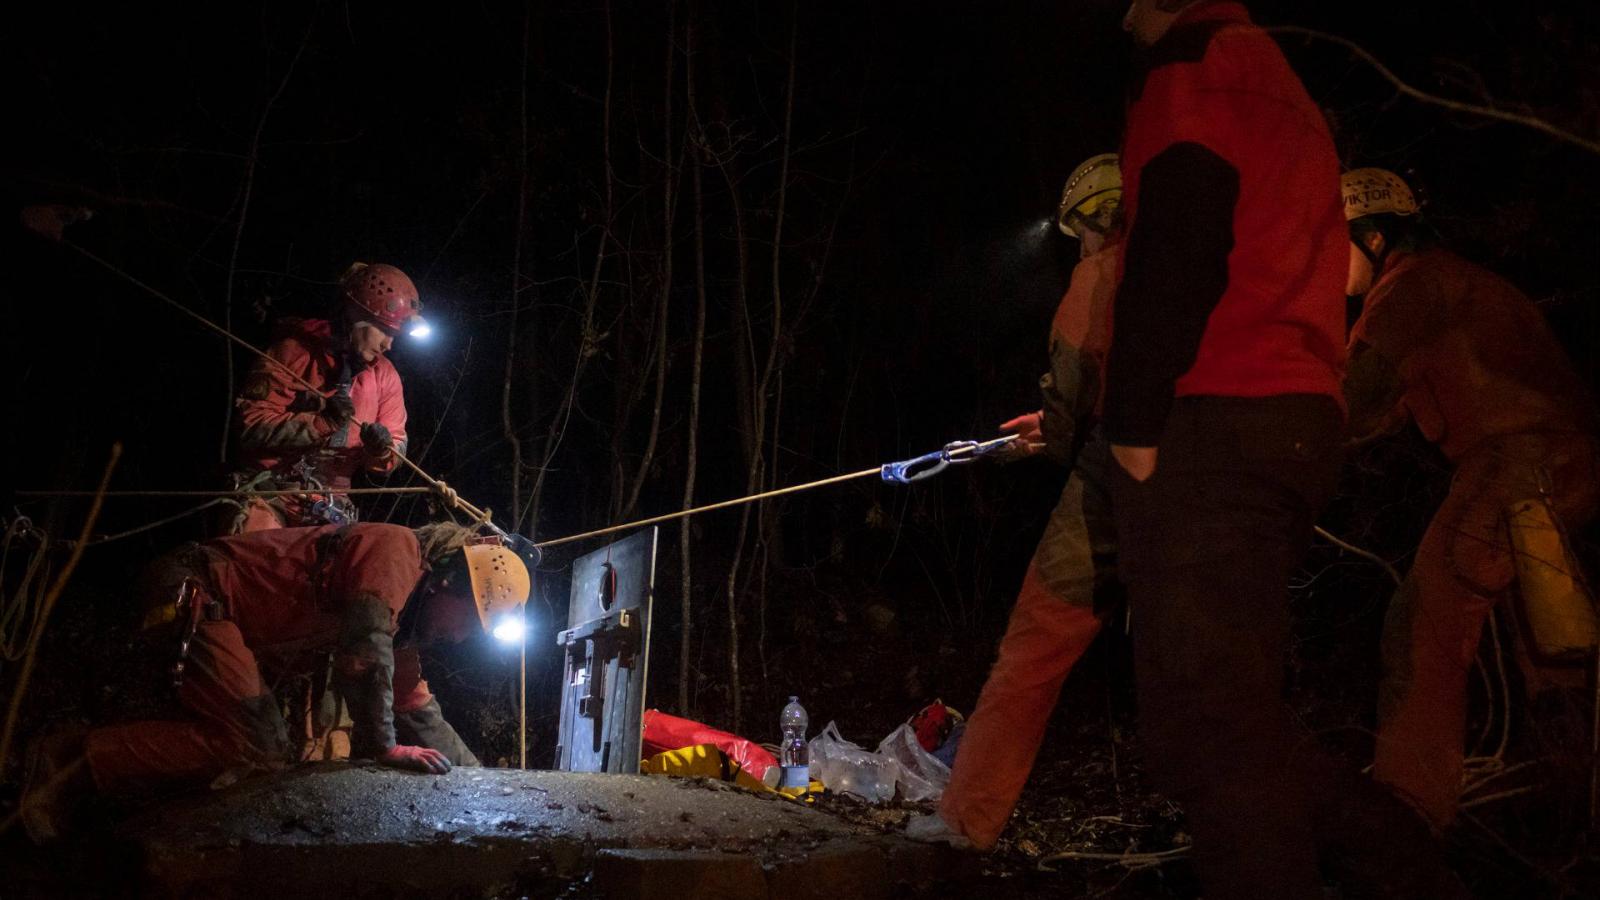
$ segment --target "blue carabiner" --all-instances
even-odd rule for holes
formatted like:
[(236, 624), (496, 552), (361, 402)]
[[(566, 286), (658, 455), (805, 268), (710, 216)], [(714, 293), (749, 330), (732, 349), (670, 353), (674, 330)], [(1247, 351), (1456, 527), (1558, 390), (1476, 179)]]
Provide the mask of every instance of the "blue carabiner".
[(944, 450), (935, 451), (907, 460), (884, 464), (881, 468), (881, 478), (887, 482), (902, 484), (910, 484), (933, 476), (944, 470), (951, 463)]
[(907, 460), (884, 464), (879, 472), (883, 481), (901, 484), (909, 484), (929, 478), (941, 472), (950, 465), (966, 464), (998, 450), (1015, 439), (1017, 435), (1007, 435), (985, 442), (962, 440), (950, 442), (941, 449)]

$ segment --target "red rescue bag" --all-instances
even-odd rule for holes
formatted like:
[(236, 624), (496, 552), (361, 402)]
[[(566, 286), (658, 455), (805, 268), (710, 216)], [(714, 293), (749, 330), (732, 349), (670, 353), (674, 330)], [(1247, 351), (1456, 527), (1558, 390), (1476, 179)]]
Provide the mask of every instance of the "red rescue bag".
[(642, 755), (648, 758), (660, 753), (703, 744), (714, 745), (740, 766), (742, 770), (757, 780), (765, 781), (768, 769), (776, 769), (777, 761), (770, 753), (757, 744), (727, 732), (712, 728), (702, 723), (662, 713), (657, 710), (646, 710), (643, 715), (643, 742)]

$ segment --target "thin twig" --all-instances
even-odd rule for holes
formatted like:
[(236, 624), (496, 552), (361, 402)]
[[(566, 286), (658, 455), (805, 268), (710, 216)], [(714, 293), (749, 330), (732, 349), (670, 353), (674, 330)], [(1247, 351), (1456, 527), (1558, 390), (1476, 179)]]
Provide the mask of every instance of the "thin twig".
[(1459, 809), (1467, 809), (1506, 799), (1531, 793), (1542, 789), (1544, 785), (1529, 785), (1466, 800), (1459, 803)]
[(1397, 587), (1402, 584), (1402, 577), (1394, 567), (1386, 560), (1374, 553), (1344, 540), (1319, 526), (1314, 529), (1317, 535), (1344, 550), (1368, 560), (1380, 566), (1393, 581)]
[(237, 503), (231, 498), (219, 497), (177, 513), (140, 526), (117, 533), (98, 537), (89, 542), (90, 546), (100, 545), (147, 532), (222, 504)]
[[(65, 565), (52, 583), (41, 603), (13, 691), (0, 741), (0, 761), (10, 758), (10, 750), (23, 699), (27, 691), (49, 616), (80, 560), (101, 510), (104, 496), (97, 496), (91, 505), (78, 538)], [(122, 453), (122, 444), (113, 443), (99, 486), (102, 495), (109, 483)]]
[(1081, 860), (1114, 862), (1131, 869), (1159, 865), (1188, 855), (1190, 847), (1184, 846), (1163, 851), (1146, 853), (1118, 853), (1091, 851), (1061, 851), (1042, 858), (1038, 862), (1036, 867), (1042, 871), (1051, 872), (1055, 871), (1051, 864), (1063, 860)]

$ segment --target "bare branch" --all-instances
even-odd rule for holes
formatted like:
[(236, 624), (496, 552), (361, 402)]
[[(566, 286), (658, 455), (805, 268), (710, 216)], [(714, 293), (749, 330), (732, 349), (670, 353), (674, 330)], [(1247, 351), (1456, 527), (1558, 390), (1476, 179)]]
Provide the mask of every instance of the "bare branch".
[[(232, 308), (237, 262), (251, 197), (261, 144), (261, 139), (272, 109), (287, 88), (300, 58), (309, 42), (316, 20), (314, 13), (299, 44), (275, 91), (265, 103), (250, 143), (234, 238), (231, 249), (223, 303), (223, 328), (232, 330)], [(219, 460), (226, 463), (232, 419), (234, 378), (233, 345), (225, 344), (226, 374), (226, 409), (219, 452)]]
[[(528, 135), (527, 90), (531, 7), (525, 5), (523, 12), (519, 77), (519, 123), (517, 209), (514, 225), (513, 254), (510, 278), (510, 320), (507, 331), (508, 338), (502, 387), (501, 406), (502, 430), (511, 447), (512, 458), (509, 508), (515, 513), (520, 509), (522, 501), (523, 443), (512, 414), (514, 381), (518, 339), (522, 257), (525, 233), (528, 180)], [(521, 767), (526, 768), (526, 729), (519, 736)], [(513, 530), (517, 529), (520, 517), (513, 521)]]
[(1388, 81), (1402, 94), (1420, 102), (1471, 115), (1524, 126), (1596, 154), (1600, 156), (1600, 142), (1568, 131), (1536, 116), (1509, 111), (1493, 106), (1469, 103), (1439, 96), (1415, 88), (1401, 79), (1372, 54), (1354, 42), (1342, 37), (1313, 29), (1296, 26), (1283, 25), (1266, 27), (1264, 31), (1277, 34), (1293, 34), (1338, 45), (1369, 65), (1383, 78)]

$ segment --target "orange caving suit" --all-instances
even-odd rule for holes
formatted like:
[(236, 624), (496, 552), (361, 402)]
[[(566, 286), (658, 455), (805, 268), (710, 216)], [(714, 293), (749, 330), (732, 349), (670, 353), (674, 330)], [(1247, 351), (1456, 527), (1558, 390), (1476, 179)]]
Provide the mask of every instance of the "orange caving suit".
[(1594, 411), (1591, 398), (1535, 304), (1506, 280), (1447, 251), (1393, 252), (1379, 273), (1350, 336), (1351, 361), (1346, 386), (1352, 436), (1358, 441), (1395, 430), (1411, 419), (1456, 467), (1450, 491), (1426, 531), (1411, 569), (1389, 607), (1383, 640), (1384, 678), (1380, 693), (1375, 775), (1414, 800), (1440, 826), (1453, 820), (1461, 783), (1467, 676), (1490, 608), (1509, 595), (1515, 572), (1505, 512), (1512, 503), (1544, 496), (1564, 524), (1575, 528), (1593, 517), (1599, 500)]
[(967, 726), (939, 812), (947, 824), (984, 850), (992, 846), (1008, 821), (1032, 767), (1065, 678), (1099, 632), (1102, 623), (1094, 608), (1096, 588), (1113, 578), (1116, 541), (1105, 479), (1109, 448), (1093, 424), (1101, 393), (1103, 363), (1110, 340), (1108, 307), (1115, 290), (1118, 247), (1114, 242), (1077, 264), (1053, 322), (1050, 345), (1051, 371), (1040, 380), (1044, 395), (1043, 426), (1049, 456), (1073, 469), (1027, 570), (997, 658)]
[(138, 722), (92, 729), (86, 743), (89, 768), (102, 791), (140, 782), (210, 779), (233, 768), (278, 766), (288, 760), (290, 745), (271, 687), (279, 677), (300, 673), (326, 654), (334, 654), (334, 678), (353, 716), (353, 756), (372, 759), (396, 744), (396, 717), (402, 718), (402, 731), (417, 731), (444, 723), (418, 667), (396, 665), (394, 645), (402, 611), (426, 572), (416, 536), (409, 528), (384, 524), (359, 524), (345, 527), (289, 528), (225, 537), (185, 547), (155, 564), (151, 589), (167, 603), (185, 578), (196, 580), (217, 611), (198, 624), (178, 698), (191, 716), (185, 720)]
[[(358, 470), (387, 475), (399, 461), (394, 453), (376, 459), (365, 452), (360, 439), (361, 423), (378, 423), (387, 427), (400, 454), (406, 453), (406, 411), (400, 377), (390, 360), (381, 356), (369, 365), (345, 363), (346, 352), (326, 320), (288, 319), (281, 322), (278, 338), (268, 350), (269, 356), (327, 394), (348, 378), (355, 418), (342, 429), (334, 429), (301, 385), (278, 366), (259, 359), (246, 379), (236, 405), (238, 412), (238, 448), (242, 482), (264, 472), (272, 477), (263, 487), (305, 487), (296, 469), (303, 461), (316, 481), (335, 493), (348, 488)], [(252, 531), (283, 526), (324, 524), (309, 518), (310, 502), (299, 498), (252, 499), (237, 530)]]

